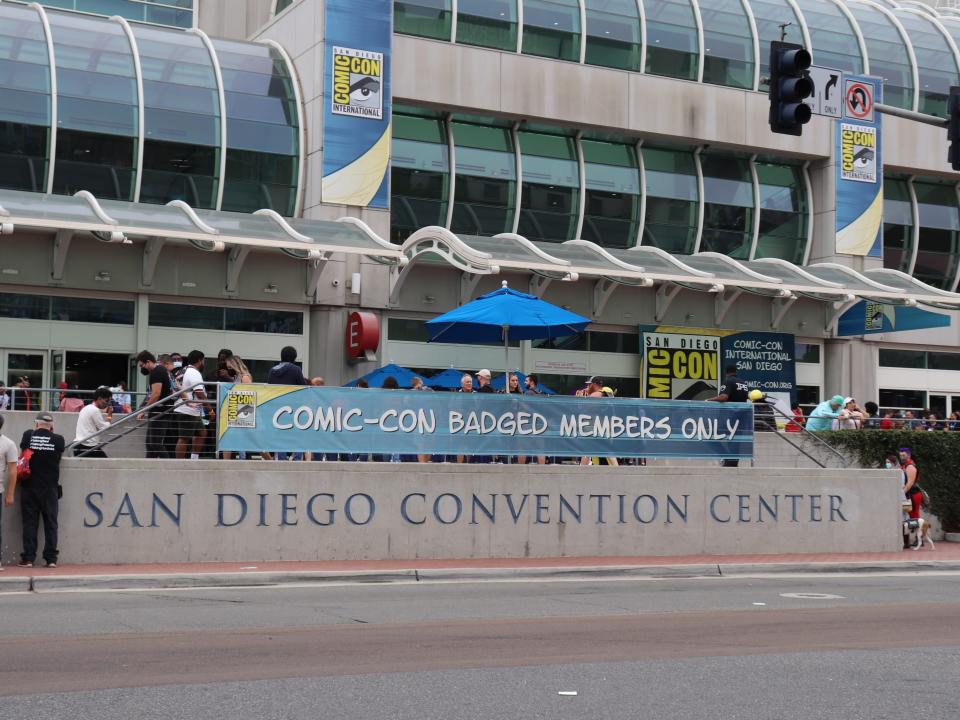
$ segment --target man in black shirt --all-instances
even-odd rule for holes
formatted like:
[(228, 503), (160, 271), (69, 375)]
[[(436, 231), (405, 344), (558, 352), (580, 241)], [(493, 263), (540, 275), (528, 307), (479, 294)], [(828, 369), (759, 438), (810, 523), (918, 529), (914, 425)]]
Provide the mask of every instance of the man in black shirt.
[[(726, 377), (718, 395), (707, 399), (707, 401), (718, 402), (748, 402), (748, 385), (736, 376), (737, 368), (735, 365), (728, 365), (725, 369)], [(728, 467), (738, 467), (739, 461), (735, 459), (724, 459), (721, 466)]]
[[(173, 407), (165, 404), (147, 411), (146, 417), (148, 421), (146, 437), (146, 458), (170, 458), (166, 443), (167, 427), (172, 424), (171, 414)], [(136, 355), (141, 374), (148, 377), (148, 386), (149, 394), (144, 406), (150, 406), (171, 395), (171, 381), (169, 373), (165, 367), (157, 362), (155, 355), (145, 350)]]
[(43, 411), (35, 418), (35, 430), (24, 432), (20, 445), (21, 452), (30, 451), (32, 455), (29, 461), (30, 477), (21, 484), (22, 547), (20, 567), (33, 567), (37, 552), (37, 539), (40, 517), (43, 521), (45, 540), (43, 555), (47, 567), (56, 567), (58, 556), (58, 519), (60, 462), (65, 446), (64, 437), (52, 432), (53, 416)]
[(281, 362), (270, 369), (267, 379), (267, 384), (288, 385), (308, 385), (308, 382), (304, 376), (300, 367), (295, 364), (297, 354), (296, 349), (291, 346), (287, 346), (281, 349)]

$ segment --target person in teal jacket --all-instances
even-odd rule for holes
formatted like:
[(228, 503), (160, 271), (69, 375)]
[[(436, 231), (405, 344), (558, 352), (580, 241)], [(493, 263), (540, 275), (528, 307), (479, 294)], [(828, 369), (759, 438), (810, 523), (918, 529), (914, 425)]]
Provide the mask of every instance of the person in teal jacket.
[(844, 411), (843, 406), (844, 398), (838, 394), (829, 399), (819, 404), (811, 413), (807, 419), (806, 428), (810, 431), (814, 431), (831, 430), (833, 421), (841, 417)]

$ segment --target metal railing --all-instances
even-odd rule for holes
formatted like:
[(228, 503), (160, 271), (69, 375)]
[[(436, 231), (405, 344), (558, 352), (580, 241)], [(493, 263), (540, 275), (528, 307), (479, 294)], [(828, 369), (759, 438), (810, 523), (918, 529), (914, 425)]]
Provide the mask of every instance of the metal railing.
[[(762, 414), (758, 415), (755, 408), (755, 431), (766, 432), (772, 432), (821, 468), (836, 467), (845, 468), (849, 466), (849, 462), (846, 456), (815, 433), (807, 429), (797, 418), (782, 411), (773, 405), (769, 405), (771, 412), (768, 419)], [(776, 420), (778, 416), (782, 418), (791, 426), (797, 427), (797, 430), (780, 432), (776, 426)], [(765, 424), (767, 429), (762, 429)]]
[[(0, 409), (37, 412), (50, 411), (79, 412), (79, 406), (61, 410), (64, 399), (77, 399), (85, 404), (94, 398), (96, 389), (86, 390), (67, 388), (57, 388), (5, 386), (0, 392)], [(139, 401), (149, 394), (130, 390), (118, 390), (113, 396), (129, 396), (131, 409), (135, 409)], [(2, 400), (5, 395), (6, 403)]]

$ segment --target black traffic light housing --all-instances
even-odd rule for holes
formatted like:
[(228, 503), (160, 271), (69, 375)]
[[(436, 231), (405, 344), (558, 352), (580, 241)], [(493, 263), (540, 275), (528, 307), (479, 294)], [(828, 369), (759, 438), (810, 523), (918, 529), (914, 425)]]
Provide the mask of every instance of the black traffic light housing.
[(812, 61), (810, 53), (800, 44), (773, 41), (770, 48), (770, 79), (768, 95), (770, 100), (769, 121), (772, 132), (798, 136), (802, 135), (802, 126), (811, 119), (812, 113), (809, 106), (802, 101), (813, 94), (814, 89), (812, 81), (807, 73)]
[(948, 161), (954, 171), (960, 171), (960, 87), (956, 86), (952, 86), (949, 92), (947, 110), (948, 136), (949, 147), (948, 154)]

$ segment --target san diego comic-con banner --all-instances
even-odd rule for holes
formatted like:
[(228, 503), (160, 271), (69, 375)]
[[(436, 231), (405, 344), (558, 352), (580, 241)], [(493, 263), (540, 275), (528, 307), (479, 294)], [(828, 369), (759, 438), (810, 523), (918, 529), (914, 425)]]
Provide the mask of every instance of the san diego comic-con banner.
[(225, 451), (273, 451), (360, 454), (514, 455), (716, 458), (751, 458), (753, 448), (753, 410), (748, 403), (714, 403), (564, 397), (556, 398), (500, 395), (243, 384), (220, 384), (218, 399), (218, 449)]
[(780, 411), (789, 413), (791, 404), (796, 397), (795, 340), (792, 334), (672, 327), (668, 326), (648, 327), (641, 326), (642, 347), (641, 360), (641, 393), (648, 399), (702, 400), (716, 396), (728, 365), (736, 365), (738, 376), (753, 389), (759, 389), (775, 400)]
[(836, 253), (841, 254), (875, 257), (882, 257), (883, 193), (882, 133), (882, 115), (876, 111), (876, 105), (882, 101), (882, 80), (874, 77), (844, 75), (843, 117), (835, 121), (836, 131), (836, 169), (835, 212)]
[(328, 203), (385, 208), (389, 208), (389, 181), (391, 126), (391, 61), (393, 6), (384, 0), (327, 0), (325, 9), (323, 158), (322, 201)]

